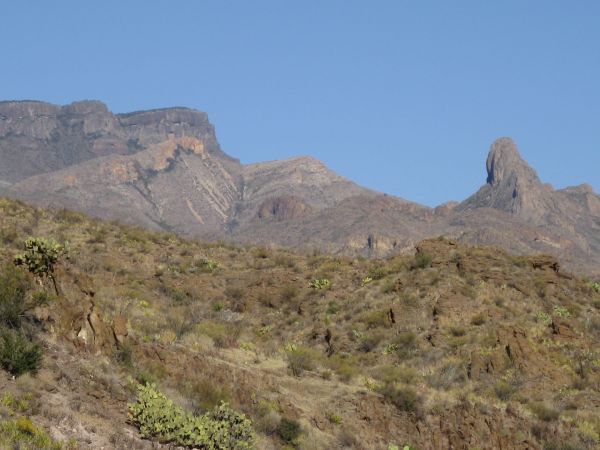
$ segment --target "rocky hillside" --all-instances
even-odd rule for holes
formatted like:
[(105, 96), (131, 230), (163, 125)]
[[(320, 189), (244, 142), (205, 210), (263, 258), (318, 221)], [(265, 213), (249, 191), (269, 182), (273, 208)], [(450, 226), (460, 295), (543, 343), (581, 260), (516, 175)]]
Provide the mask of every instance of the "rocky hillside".
[[(42, 348), (42, 360), (15, 377), (0, 369), (0, 444), (1, 448), (86, 449), (167, 449), (169, 438), (158, 428), (142, 440), (139, 424), (128, 413), (137, 398), (138, 384), (153, 383), (188, 414), (203, 414), (223, 399), (251, 420), (256, 449), (388, 449), (406, 446), (411, 449), (596, 449), (600, 443), (600, 285), (567, 272), (551, 256), (514, 256), (496, 248), (474, 247), (441, 238), (419, 242), (415, 255), (376, 259), (301, 254), (252, 246), (238, 247), (185, 240), (173, 234), (158, 233), (92, 219), (66, 211), (44, 211), (7, 200), (0, 200), (0, 335), (20, 333)], [(47, 278), (40, 283), (11, 262), (29, 235), (68, 241), (68, 254), (60, 254), (55, 272), (59, 296)], [(13, 372), (33, 357), (22, 350), (6, 351), (7, 342), (0, 338), (0, 367)], [(37, 305), (11, 321), (4, 312), (33, 302)]]
[(192, 237), (342, 253), (381, 256), (410, 252), (418, 241), (429, 236), (444, 235), (461, 242), (498, 245), (519, 253), (543, 252), (556, 255), (568, 268), (600, 274), (600, 198), (588, 185), (558, 190), (542, 183), (535, 172), (521, 157), (513, 141), (503, 137), (492, 144), (487, 161), (487, 182), (478, 192), (460, 204), (451, 203), (431, 208), (363, 188), (332, 172), (317, 160), (307, 157), (244, 166), (220, 151), (213, 129), (204, 113), (180, 108), (114, 115), (100, 102), (82, 102), (62, 107), (36, 102), (5, 102), (0, 105), (0, 175), (6, 194), (40, 206), (65, 207), (106, 219), (141, 225), (149, 229), (169, 231)]

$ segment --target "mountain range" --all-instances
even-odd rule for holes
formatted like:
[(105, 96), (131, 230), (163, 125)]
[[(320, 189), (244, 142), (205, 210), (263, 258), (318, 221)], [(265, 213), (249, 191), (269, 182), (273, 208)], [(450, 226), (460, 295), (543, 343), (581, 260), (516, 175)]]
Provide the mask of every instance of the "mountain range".
[(188, 237), (370, 256), (383, 256), (414, 251), (415, 244), (423, 238), (440, 235), (465, 243), (498, 246), (520, 253), (549, 253), (557, 256), (565, 267), (591, 274), (600, 274), (600, 198), (588, 184), (556, 190), (541, 181), (535, 171), (522, 158), (513, 139), (503, 137), (492, 143), (486, 162), (487, 179), (479, 190), (462, 202), (451, 202), (432, 208), (362, 187), (333, 172), (318, 160), (307, 157), (245, 165), (228, 155), (220, 148), (214, 129), (205, 113), (182, 107), (114, 114), (100, 101), (82, 101), (62, 106), (36, 101), (0, 101), (0, 194), (39, 206), (78, 210), (97, 217), (138, 225), (153, 230), (171, 231)]

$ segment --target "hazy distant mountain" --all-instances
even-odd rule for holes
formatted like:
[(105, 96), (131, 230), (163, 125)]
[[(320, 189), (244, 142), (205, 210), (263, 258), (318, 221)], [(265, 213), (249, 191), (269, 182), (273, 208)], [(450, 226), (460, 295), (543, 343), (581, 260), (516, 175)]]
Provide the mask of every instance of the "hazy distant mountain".
[(221, 151), (212, 126), (204, 113), (184, 108), (175, 108), (114, 115), (102, 103), (85, 101), (62, 107), (39, 102), (0, 102), (0, 180), (8, 195), (42, 206), (67, 207), (97, 216), (198, 237), (220, 239), (378, 256), (410, 250), (419, 239), (444, 234), (469, 243), (498, 245), (520, 252), (546, 252), (558, 255), (565, 264), (592, 272), (600, 272), (600, 197), (587, 185), (555, 191), (540, 181), (535, 171), (522, 160), (514, 143), (507, 137), (493, 143), (487, 161), (487, 183), (476, 193), (460, 204), (451, 203), (431, 208), (361, 187), (327, 169), (321, 162), (309, 157), (247, 165), (243, 165)]

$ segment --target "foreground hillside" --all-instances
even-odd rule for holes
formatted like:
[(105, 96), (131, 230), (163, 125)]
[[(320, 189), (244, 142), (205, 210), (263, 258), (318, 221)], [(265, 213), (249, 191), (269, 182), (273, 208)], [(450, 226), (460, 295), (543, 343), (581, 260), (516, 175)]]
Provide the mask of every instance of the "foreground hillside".
[[(376, 260), (315, 254), (302, 256), (287, 251), (204, 243), (94, 220), (66, 211), (49, 212), (0, 199), (0, 302), (7, 302), (18, 292), (42, 305), (25, 313), (18, 332), (41, 344), (43, 355), (38, 372), (16, 376), (0, 371), (0, 444), (12, 449), (17, 441), (30, 443), (29, 448), (161, 448), (156, 439), (142, 439), (135, 420), (128, 416), (128, 404), (136, 401), (138, 385), (150, 383), (190, 414), (210, 412), (222, 399), (251, 420), (257, 449), (388, 449), (407, 446), (411, 449), (594, 449), (600, 444), (600, 285), (562, 271), (554, 258), (512, 256), (498, 249), (466, 246), (441, 238), (420, 242), (415, 255)], [(56, 270), (58, 297), (48, 279), (41, 285), (11, 262), (28, 236), (43, 236), (67, 243), (68, 257), (62, 256)], [(2, 319), (3, 333), (15, 324)], [(8, 289), (18, 278), (21, 291)]]

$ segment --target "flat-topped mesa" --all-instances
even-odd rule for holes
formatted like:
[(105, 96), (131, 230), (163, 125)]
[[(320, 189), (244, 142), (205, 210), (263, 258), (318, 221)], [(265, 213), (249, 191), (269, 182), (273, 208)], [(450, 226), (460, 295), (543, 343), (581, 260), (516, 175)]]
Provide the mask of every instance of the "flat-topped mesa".
[(123, 124), (134, 125), (134, 124), (145, 125), (150, 123), (154, 123), (166, 120), (171, 122), (178, 123), (184, 122), (193, 126), (204, 126), (209, 123), (207, 114), (201, 111), (185, 107), (171, 107), (167, 108), (162, 108), (130, 112), (130, 113), (117, 114), (117, 116)]
[(115, 154), (125, 155), (132, 154), (169, 140), (187, 138), (193, 138), (201, 140), (207, 153), (225, 161), (232, 166), (239, 166), (239, 162), (222, 152), (217, 140), (214, 128), (209, 121), (206, 113), (197, 110), (181, 107), (158, 109), (121, 114), (113, 114), (103, 102), (95, 100), (84, 100), (61, 106), (44, 102), (28, 101), (0, 101), (0, 159), (4, 164), (0, 168), (0, 186), (15, 183), (29, 176), (54, 171), (95, 158)]
[(25, 117), (56, 116), (62, 107), (45, 102), (30, 100), (22, 100), (14, 101), (8, 100), (10, 101), (0, 101), (0, 119), (12, 119)]
[(175, 138), (194, 137), (202, 139), (205, 143), (206, 149), (209, 153), (232, 159), (222, 152), (216, 138), (216, 134), (213, 126), (210, 122), (206, 113), (193, 109), (182, 107), (174, 107), (132, 112), (116, 115), (120, 125), (126, 129), (129, 137), (137, 140), (141, 145), (146, 146), (158, 143), (165, 138), (171, 139)]
[(106, 106), (103, 102), (96, 100), (86, 100), (74, 102), (70, 104), (61, 106), (52, 104), (46, 102), (29, 100), (22, 100), (18, 101), (4, 101), (0, 102), (0, 118), (4, 120), (17, 121), (45, 117), (57, 118), (63, 116), (81, 116), (91, 114), (111, 114)]
[[(61, 130), (61, 125), (66, 125), (71, 129), (66, 131), (71, 134), (79, 132), (75, 129), (78, 125), (85, 134), (110, 134), (116, 138), (131, 139), (141, 138), (149, 140), (148, 144), (155, 144), (167, 138), (177, 138), (186, 136), (201, 137), (215, 134), (214, 129), (206, 113), (196, 110), (182, 107), (166, 108), (120, 114), (113, 114), (103, 102), (95, 100), (84, 100), (61, 106), (39, 101), (28, 101), (0, 101), (0, 136), (14, 134), (35, 139), (50, 139), (55, 131), (65, 134), (65, 130)], [(43, 120), (44, 127), (40, 129), (36, 122)], [(87, 126), (91, 122), (93, 126)]]

